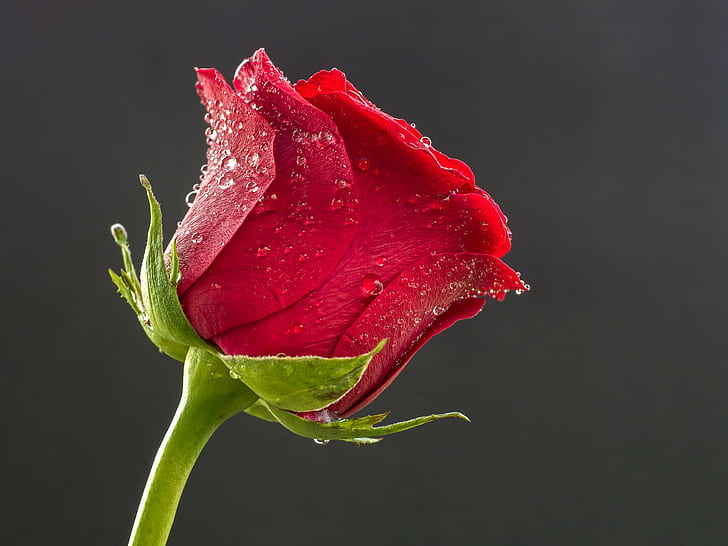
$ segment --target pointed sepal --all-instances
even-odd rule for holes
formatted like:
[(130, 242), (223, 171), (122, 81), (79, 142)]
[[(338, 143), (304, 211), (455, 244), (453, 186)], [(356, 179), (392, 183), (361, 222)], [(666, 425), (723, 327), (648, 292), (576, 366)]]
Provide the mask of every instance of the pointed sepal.
[(122, 252), (123, 268), (118, 274), (110, 269), (109, 273), (112, 281), (117, 287), (119, 293), (127, 302), (136, 316), (143, 330), (149, 339), (158, 347), (160, 351), (179, 361), (184, 361), (187, 351), (187, 347), (174, 342), (161, 336), (153, 327), (149, 316), (144, 307), (141, 284), (132, 260), (126, 229), (120, 224), (114, 224), (111, 228), (112, 236)]
[(295, 434), (320, 441), (331, 440), (342, 440), (362, 444), (374, 443), (384, 436), (411, 429), (439, 419), (448, 418), (459, 418), (470, 422), (466, 415), (459, 412), (451, 412), (420, 417), (388, 425), (376, 426), (390, 414), (386, 413), (357, 418), (336, 420), (328, 423), (310, 421), (259, 400), (258, 403), (267, 408), (270, 414), (282, 425)]
[(112, 236), (122, 252), (124, 269), (118, 274), (110, 270), (111, 278), (136, 315), (144, 331), (151, 341), (164, 353), (180, 361), (184, 361), (189, 347), (195, 347), (216, 354), (217, 350), (199, 337), (184, 314), (176, 292), (177, 283), (179, 279), (179, 259), (174, 242), (171, 246), (168, 266), (164, 256), (161, 209), (152, 191), (151, 185), (145, 175), (140, 175), (140, 180), (147, 193), (150, 209), (150, 223), (146, 247), (140, 274), (138, 277), (132, 261), (126, 231), (121, 224), (114, 224), (111, 228)]
[(299, 412), (318, 411), (339, 400), (357, 384), (372, 359), (386, 344), (385, 338), (370, 352), (353, 357), (328, 358), (316, 356), (289, 357), (285, 356), (257, 357), (220, 355), (220, 357), (230, 370), (231, 377), (238, 378), (257, 394), (260, 398), (281, 409)]

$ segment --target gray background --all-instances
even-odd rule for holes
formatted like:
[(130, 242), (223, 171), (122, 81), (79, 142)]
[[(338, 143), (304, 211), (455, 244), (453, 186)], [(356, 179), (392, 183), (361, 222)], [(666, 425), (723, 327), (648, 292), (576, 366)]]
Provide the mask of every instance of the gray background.
[(196, 466), (183, 498), (169, 545), (307, 544), (398, 545), (726, 545), (728, 376), (725, 364), (726, 142), (728, 135), (728, 3), (695, 1), (329, 2), (64, 2), (11, 0), (0, 7), (2, 211), (3, 369), (0, 540), (3, 544), (125, 544), (150, 462), (177, 403), (181, 368), (149, 345), (107, 278), (106, 267), (119, 268), (120, 257), (107, 231), (111, 222), (125, 222), (139, 258), (148, 214), (136, 173), (148, 173), (164, 208), (167, 234), (185, 211), (183, 200), (204, 161), (203, 112), (194, 89), (193, 66), (216, 66), (229, 77), (240, 60), (262, 45), (292, 81), (336, 65), (380, 108), (416, 123), (440, 150), (466, 161), (505, 210), (515, 237), (508, 260), (533, 287), (532, 293), (489, 304), (478, 318), (458, 324), (421, 350), (393, 386), (369, 410), (392, 409), (395, 419), (459, 408), (474, 422), (439, 422), (362, 449), (343, 444), (323, 447), (246, 416), (235, 417), (217, 432)]

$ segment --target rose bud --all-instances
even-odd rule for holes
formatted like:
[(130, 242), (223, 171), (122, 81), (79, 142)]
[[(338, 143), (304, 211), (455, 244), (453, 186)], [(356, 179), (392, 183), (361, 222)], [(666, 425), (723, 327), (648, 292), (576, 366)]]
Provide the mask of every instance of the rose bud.
[(463, 163), (441, 154), (413, 127), (378, 110), (337, 70), (321, 72), (292, 86), (261, 49), (238, 67), (231, 89), (215, 69), (199, 69), (197, 88), (209, 116), (207, 164), (198, 195), (175, 235), (182, 276), (177, 288), (183, 310), (198, 333), (230, 355), (353, 356), (370, 351), (385, 337), (390, 341), (374, 358), (361, 381), (344, 398), (310, 419), (350, 415), (375, 398), (402, 370), (409, 359), (429, 338), (461, 319), (474, 316), (484, 305), (483, 294), (502, 299), (507, 291), (525, 289), (517, 274), (499, 260), (511, 247), (505, 216), (489, 195), (475, 185), (471, 170)]
[[(457, 321), (477, 315), (488, 297), (502, 300), (508, 291), (528, 290), (517, 274), (500, 260), (511, 244), (505, 216), (488, 194), (477, 186), (469, 166), (440, 152), (412, 126), (377, 109), (338, 70), (322, 71), (292, 86), (261, 49), (238, 67), (231, 88), (216, 69), (197, 69), (197, 90), (207, 111), (207, 162), (188, 212), (179, 225), (168, 254), (179, 268), (179, 278), (170, 277), (186, 317), (201, 341), (192, 343), (189, 335), (169, 334), (175, 345), (214, 348), (231, 371), (261, 398), (248, 412), (277, 421), (300, 434), (317, 438), (365, 438), (376, 435), (370, 428), (384, 416), (341, 421), (370, 403), (398, 376), (414, 353), (428, 340)], [(355, 421), (359, 436), (320, 428)], [(348, 377), (334, 392), (324, 394), (327, 377)], [(301, 401), (300, 394), (318, 386), (320, 403)], [(288, 377), (297, 377), (295, 389), (282, 388)]]

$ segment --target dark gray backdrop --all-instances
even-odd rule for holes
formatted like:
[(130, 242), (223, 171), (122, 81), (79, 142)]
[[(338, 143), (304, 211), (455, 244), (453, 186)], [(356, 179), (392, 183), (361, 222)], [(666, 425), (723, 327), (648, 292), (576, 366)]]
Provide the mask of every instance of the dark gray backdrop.
[(412, 545), (717, 545), (726, 543), (728, 376), (725, 359), (726, 141), (728, 134), (728, 4), (684, 1), (320, 2), (64, 2), (11, 0), (0, 8), (3, 203), (0, 229), (3, 253), (2, 544), (125, 544), (149, 465), (178, 400), (181, 368), (149, 345), (107, 278), (106, 267), (119, 268), (119, 255), (107, 231), (113, 221), (127, 224), (138, 259), (148, 214), (136, 173), (148, 173), (163, 205), (167, 234), (185, 210), (183, 200), (204, 160), (203, 113), (194, 89), (193, 65), (219, 67), (229, 78), (240, 60), (262, 45), (292, 81), (336, 65), (380, 108), (413, 122), (444, 152), (467, 161), (509, 216), (515, 243), (506, 261), (522, 272), (534, 291), (489, 305), (478, 318), (458, 324), (418, 353), (405, 373), (369, 410), (392, 410), (396, 419), (458, 408), (474, 422), (439, 422), (365, 448), (342, 445), (317, 446), (272, 425), (239, 415), (217, 431), (192, 474), (169, 545), (297, 544)]

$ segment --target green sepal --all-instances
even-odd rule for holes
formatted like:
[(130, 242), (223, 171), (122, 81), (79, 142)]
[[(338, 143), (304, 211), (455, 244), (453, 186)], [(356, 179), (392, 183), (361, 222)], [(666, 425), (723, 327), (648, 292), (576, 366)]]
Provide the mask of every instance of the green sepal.
[(260, 399), (252, 404), (247, 408), (244, 411), (250, 415), (261, 419), (266, 421), (273, 422), (277, 422), (276, 418), (273, 415), (267, 408), (267, 407), (262, 404)]
[(118, 274), (111, 270), (108, 271), (112, 281), (117, 287), (120, 294), (127, 302), (135, 314), (141, 327), (149, 339), (158, 347), (160, 351), (177, 360), (183, 362), (187, 352), (187, 347), (173, 342), (160, 336), (158, 332), (153, 328), (150, 318), (144, 308), (141, 285), (131, 258), (131, 254), (125, 228), (120, 224), (114, 224), (111, 228), (112, 235), (116, 243), (121, 249), (124, 267)]
[(220, 355), (221, 360), (229, 367), (231, 376), (239, 379), (264, 400), (281, 409), (300, 412), (320, 410), (339, 400), (357, 384), (372, 359), (386, 345), (386, 339), (380, 342), (371, 352), (353, 357), (344, 357), (330, 358), (315, 356), (288, 357), (284, 356), (266, 357), (232, 356)]
[(307, 420), (267, 403), (260, 399), (257, 403), (265, 407), (275, 417), (278, 422), (290, 431), (298, 435), (317, 440), (342, 440), (362, 444), (374, 443), (383, 436), (405, 431), (439, 419), (454, 417), (470, 421), (465, 415), (459, 412), (451, 412), (420, 417), (392, 424), (374, 427), (390, 414), (386, 413), (357, 418), (337, 420), (329, 423), (321, 423)]
[(136, 315), (144, 331), (149, 338), (162, 352), (179, 361), (184, 361), (189, 347), (196, 347), (214, 354), (218, 352), (216, 348), (201, 339), (190, 324), (182, 309), (176, 290), (180, 275), (179, 268), (179, 258), (174, 241), (171, 246), (168, 271), (165, 261), (163, 242), (161, 208), (154, 196), (150, 183), (144, 175), (140, 175), (140, 180), (147, 193), (150, 209), (150, 222), (146, 247), (139, 277), (132, 262), (125, 229), (119, 223), (111, 227), (113, 237), (122, 252), (124, 268), (119, 275), (110, 270), (111, 278)]
[(216, 352), (216, 349), (201, 339), (192, 326), (183, 311), (177, 295), (177, 284), (179, 280), (179, 259), (174, 243), (171, 247), (170, 266), (169, 272), (166, 266), (164, 255), (161, 208), (152, 191), (151, 184), (144, 175), (140, 175), (140, 180), (147, 193), (150, 209), (150, 223), (146, 248), (142, 264), (140, 278), (143, 304), (153, 327), (161, 337), (181, 345)]

